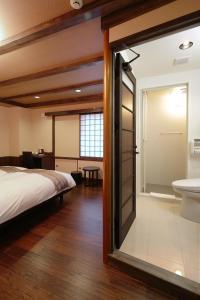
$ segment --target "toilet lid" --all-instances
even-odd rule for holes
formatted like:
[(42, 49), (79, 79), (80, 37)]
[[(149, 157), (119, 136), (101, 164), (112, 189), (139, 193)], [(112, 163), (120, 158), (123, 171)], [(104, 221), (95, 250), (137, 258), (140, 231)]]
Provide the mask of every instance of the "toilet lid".
[(191, 179), (187, 179), (174, 181), (172, 184), (175, 188), (187, 191), (200, 192), (200, 178), (195, 178)]

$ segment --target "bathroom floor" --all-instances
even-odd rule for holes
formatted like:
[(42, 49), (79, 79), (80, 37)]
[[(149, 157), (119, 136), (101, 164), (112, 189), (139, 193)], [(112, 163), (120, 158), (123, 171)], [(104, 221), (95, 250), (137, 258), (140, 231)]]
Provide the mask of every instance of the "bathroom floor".
[(123, 252), (127, 254), (138, 258), (185, 277), (197, 282), (200, 282), (200, 223), (195, 223), (185, 219), (180, 216), (180, 201), (159, 198), (151, 196), (139, 196), (137, 199), (137, 216), (126, 237), (120, 249)]

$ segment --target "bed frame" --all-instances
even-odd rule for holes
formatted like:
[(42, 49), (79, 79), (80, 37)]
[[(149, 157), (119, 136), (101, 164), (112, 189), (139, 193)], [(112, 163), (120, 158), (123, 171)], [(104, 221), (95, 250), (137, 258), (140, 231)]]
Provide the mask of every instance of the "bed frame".
[(74, 188), (70, 188), (66, 190), (59, 193), (52, 197), (47, 200), (24, 211), (18, 215), (12, 218), (1, 224), (0, 225), (0, 233), (1, 235), (1, 230), (9, 224), (18, 219), (19, 218), (21, 218), (35, 209), (45, 204), (46, 203), (59, 198), (59, 204), (62, 205), (64, 200), (64, 194), (65, 194), (72, 190)]

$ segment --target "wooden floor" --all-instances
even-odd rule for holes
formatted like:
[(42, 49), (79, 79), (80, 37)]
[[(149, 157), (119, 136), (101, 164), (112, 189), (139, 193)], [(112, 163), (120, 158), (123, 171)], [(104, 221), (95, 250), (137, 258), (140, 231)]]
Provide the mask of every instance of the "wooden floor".
[(24, 216), (18, 220), (13, 222), (1, 230), (0, 253), (0, 299), (5, 300), (9, 299), (13, 300), (30, 299), (47, 300), (45, 299), (55, 300), (67, 299), (86, 300), (84, 299), (93, 300), (99, 299), (108, 300), (117, 299), (121, 300), (130, 299), (134, 299), (138, 300), (143, 299), (173, 299), (141, 283), (111, 267), (105, 266), (102, 262), (102, 192), (101, 188), (78, 187), (66, 195), (63, 206), (60, 207), (58, 201), (52, 201)]

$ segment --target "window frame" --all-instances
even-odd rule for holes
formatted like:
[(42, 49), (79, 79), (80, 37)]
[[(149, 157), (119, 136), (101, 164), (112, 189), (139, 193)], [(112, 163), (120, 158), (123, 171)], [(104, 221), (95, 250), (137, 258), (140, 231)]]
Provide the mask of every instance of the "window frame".
[[(79, 155), (80, 159), (84, 160), (99, 161), (103, 161), (103, 157), (87, 156), (81, 156), (81, 116), (84, 115), (98, 114), (102, 114), (103, 116), (103, 122), (104, 120), (104, 116), (103, 111), (98, 111), (100, 112), (93, 112), (83, 113), (79, 114)], [(102, 132), (102, 135), (104, 139), (104, 132)], [(103, 149), (104, 147), (104, 141), (103, 143)], [(103, 154), (104, 156), (104, 152), (103, 150)]]

